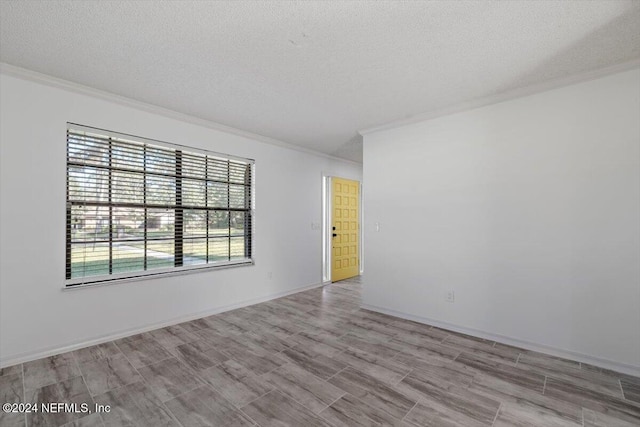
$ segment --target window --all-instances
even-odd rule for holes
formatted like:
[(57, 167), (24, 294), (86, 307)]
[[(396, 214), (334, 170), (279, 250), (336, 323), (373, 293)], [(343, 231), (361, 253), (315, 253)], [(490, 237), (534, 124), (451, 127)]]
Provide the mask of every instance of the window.
[(253, 161), (72, 124), (67, 125), (66, 284), (70, 286), (188, 270), (252, 263), (252, 177)]

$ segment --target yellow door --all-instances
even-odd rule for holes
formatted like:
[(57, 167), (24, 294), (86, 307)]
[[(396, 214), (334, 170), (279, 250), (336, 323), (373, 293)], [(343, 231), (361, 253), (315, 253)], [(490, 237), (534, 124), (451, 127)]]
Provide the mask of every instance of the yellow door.
[(332, 271), (331, 280), (334, 282), (359, 275), (359, 182), (333, 177), (332, 182), (332, 237)]

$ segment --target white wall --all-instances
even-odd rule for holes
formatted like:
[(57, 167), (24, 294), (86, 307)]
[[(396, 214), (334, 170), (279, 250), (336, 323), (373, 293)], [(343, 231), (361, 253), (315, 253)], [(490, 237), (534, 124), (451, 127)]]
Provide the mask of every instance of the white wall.
[[(444, 117), (365, 135), (364, 144), (365, 273), (364, 303), (371, 308), (448, 326), (485, 336), (640, 374), (640, 70), (634, 70)], [(455, 291), (455, 303), (445, 303), (444, 295), (447, 290)], [(380, 232), (375, 232), (374, 223), (380, 222)]]
[[(323, 172), (361, 180), (362, 165), (334, 160), (272, 145), (133, 108), (88, 95), (2, 74), (0, 80), (0, 362), (5, 365), (57, 351), (65, 347), (219, 310), (226, 307), (276, 295), (321, 282), (321, 230), (312, 230), (311, 223), (321, 223), (321, 185)], [(255, 266), (222, 270), (68, 291), (64, 291), (66, 125), (68, 121), (131, 134), (256, 159)], [(268, 272), (273, 272), (273, 278), (268, 280)]]

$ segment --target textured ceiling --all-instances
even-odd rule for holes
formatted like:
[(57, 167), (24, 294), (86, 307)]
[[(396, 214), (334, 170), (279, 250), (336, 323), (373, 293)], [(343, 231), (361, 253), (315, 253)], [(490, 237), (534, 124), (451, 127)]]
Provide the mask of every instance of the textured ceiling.
[(127, 1), (2, 1), (0, 8), (0, 61), (326, 153), (357, 160), (361, 159), (361, 140), (356, 131), (420, 114), (437, 111), (476, 100), (640, 58), (640, 1), (537, 1), (339, 2), (281, 2)]

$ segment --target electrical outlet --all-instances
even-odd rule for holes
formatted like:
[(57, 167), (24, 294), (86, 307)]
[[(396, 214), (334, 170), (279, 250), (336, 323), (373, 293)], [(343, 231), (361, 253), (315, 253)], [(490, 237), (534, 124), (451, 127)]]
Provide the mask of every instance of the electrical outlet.
[(273, 277), (273, 273), (272, 272), (268, 272), (267, 275), (267, 276), (270, 281)]
[(452, 290), (445, 292), (445, 301), (452, 303), (455, 301), (455, 295), (453, 290)]

